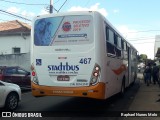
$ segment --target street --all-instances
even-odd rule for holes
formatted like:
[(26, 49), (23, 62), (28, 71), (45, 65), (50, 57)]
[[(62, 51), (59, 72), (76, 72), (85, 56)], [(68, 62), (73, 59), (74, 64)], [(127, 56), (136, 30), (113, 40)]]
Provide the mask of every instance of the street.
[(125, 95), (122, 98), (120, 95), (116, 95), (104, 101), (100, 100), (91, 99), (87, 98), (82, 98), (66, 97), (52, 96), (42, 97), (36, 98), (31, 95), (31, 92), (26, 92), (22, 94), (22, 100), (19, 105), (19, 106), (16, 111), (17, 112), (23, 112), (27, 111), (32, 112), (44, 112), (51, 117), (57, 117), (61, 116), (68, 117), (76, 116), (74, 117), (81, 116), (90, 116), (90, 117), (94, 116), (99, 117), (99, 116), (104, 117), (112, 117), (114, 116), (114, 112), (111, 111), (127, 111), (135, 96), (139, 88), (139, 81), (137, 80), (133, 86), (129, 87), (126, 91)]
[[(19, 115), (20, 117), (24, 115), (34, 115), (38, 114), (40, 117), (49, 119), (49, 118), (53, 119), (64, 120), (84, 119), (89, 120), (87, 119), (104, 120), (104, 119), (111, 120), (124, 120), (127, 118), (123, 117), (119, 117), (123, 114), (128, 114), (128, 112), (131, 114), (135, 114), (135, 112), (139, 114), (142, 114), (138, 112), (140, 112), (146, 110), (150, 111), (149, 114), (152, 110), (153, 115), (159, 116), (157, 112), (155, 114), (154, 111), (159, 110), (158, 104), (159, 103), (155, 101), (159, 99), (158, 98), (157, 94), (159, 93), (159, 88), (152, 85), (148, 87), (144, 84), (143, 83), (143, 75), (138, 73), (138, 78), (135, 83), (135, 84), (126, 89), (125, 95), (121, 96), (118, 94), (106, 100), (98, 100), (86, 98), (67, 97), (53, 96), (41, 97), (37, 98), (33, 97), (30, 91), (26, 91), (22, 93), (22, 100), (19, 104), (19, 106), (13, 113), (12, 111), (13, 120), (15, 116)], [(146, 97), (148, 96), (146, 92), (146, 91), (150, 91), (151, 94), (149, 94), (150, 98)], [(135, 119), (135, 117), (130, 117), (129, 120)], [(156, 120), (160, 119), (158, 117), (154, 117), (155, 120)], [(144, 118), (148, 120), (152, 118), (150, 117)], [(0, 109), (1, 112), (4, 112), (3, 109)], [(5, 120), (9, 118), (1, 118)], [(38, 116), (37, 119), (41, 119)], [(144, 114), (148, 114), (147, 112)], [(153, 105), (154, 102), (154, 107)]]

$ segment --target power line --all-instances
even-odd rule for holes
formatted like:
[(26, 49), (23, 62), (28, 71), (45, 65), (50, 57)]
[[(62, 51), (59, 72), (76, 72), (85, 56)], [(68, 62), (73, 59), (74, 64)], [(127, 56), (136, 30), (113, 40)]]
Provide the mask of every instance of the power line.
[(6, 0), (0, 0), (1, 1), (9, 3), (19, 4), (28, 5), (44, 5), (42, 6), (46, 5), (50, 5), (48, 4), (34, 4), (26, 3), (18, 2), (14, 2)]
[[(133, 43), (131, 42), (132, 44), (146, 44), (146, 43), (155, 43), (155, 41), (152, 41), (152, 42), (140, 42), (140, 43)], [(157, 42), (160, 42), (160, 41), (156, 41), (156, 44)], [(130, 41), (129, 41), (130, 42)]]
[(141, 40), (139, 41), (148, 40), (155, 39), (155, 37), (151, 37), (153, 38), (144, 38), (132, 39), (128, 39), (131, 41), (138, 41)]
[[(14, 20), (1, 19), (0, 20), (1, 22), (0, 23), (9, 22)], [(16, 16), (14, 16), (7, 13), (5, 13), (1, 11), (0, 12), (0, 13), (5, 15), (10, 16), (16, 18), (18, 17)], [(30, 23), (31, 21), (26, 22), (28, 21), (23, 21), (23, 23), (31, 25), (30, 24), (32, 23)], [(16, 24), (11, 22), (10, 24), (14, 25)], [(21, 19), (22, 19), (22, 18), (21, 17)]]
[[(49, 4), (31, 4), (18, 2), (14, 2), (6, 0), (0, 0), (1, 1), (11, 3), (17, 4), (30, 5), (38, 5), (41, 6), (39, 5), (45, 6), (43, 5), (49, 6)], [(61, 0), (58, 0), (54, 3), (53, 4), (59, 3), (58, 2)], [(57, 10), (53, 7), (54, 10), (58, 12), (58, 10)]]
[(59, 12), (64, 5), (66, 4), (67, 0), (65, 0), (65, 1), (62, 5), (57, 12)]
[(88, 0), (85, 5), (86, 7), (90, 1), (91, 0)]
[(160, 31), (160, 30), (145, 30), (147, 31), (142, 31), (130, 32), (125, 32), (128, 33), (134, 33), (147, 32), (151, 32)]
[[(1, 14), (5, 15), (16, 18), (18, 17), (5, 13), (0, 11)], [(10, 20), (6, 20), (6, 22), (8, 21)], [(1, 18), (1, 20), (2, 20), (2, 19)]]
[[(16, 13), (17, 15), (25, 17), (31, 17), (28, 15), (24, 15)], [(4, 6), (0, 5), (1, 7), (6, 8), (8, 7), (6, 6)], [(11, 13), (13, 13), (7, 10), (4, 10)], [(6, 13), (5, 15), (7, 15)]]
[(57, 1), (52, 4), (55, 4), (57, 3), (61, 0), (57, 0)]
[(141, 43), (131, 43), (134, 44), (142, 44), (151, 43), (155, 43), (153, 42), (143, 42)]
[[(49, 5), (47, 4), (31, 4), (18, 2), (14, 2), (6, 0), (0, 0), (1, 1), (9, 3), (19, 4), (30, 5)], [(57, 1), (52, 4), (56, 4), (61, 0), (57, 0)]]
[(0, 12), (6, 13), (13, 16), (23, 19), (28, 21), (32, 21), (31, 20), (26, 18), (12, 13), (2, 10), (0, 10)]
[(24, 13), (19, 14), (21, 13), (17, 13), (15, 14), (14, 12), (10, 12), (10, 10), (3, 10), (9, 12), (13, 14), (18, 15), (22, 17), (31, 17), (31, 15), (27, 14), (22, 14)]
[(155, 36), (146, 36), (142, 37), (132, 37), (127, 39), (133, 39), (131, 40), (138, 39), (141, 38), (139, 39), (143, 38), (141, 39), (146, 38), (155, 38)]

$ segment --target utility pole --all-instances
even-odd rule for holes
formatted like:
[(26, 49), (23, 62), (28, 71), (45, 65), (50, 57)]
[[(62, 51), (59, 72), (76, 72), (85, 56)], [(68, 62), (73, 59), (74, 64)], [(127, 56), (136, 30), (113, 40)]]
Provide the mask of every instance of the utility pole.
[(53, 0), (50, 0), (50, 14), (54, 13), (53, 12)]

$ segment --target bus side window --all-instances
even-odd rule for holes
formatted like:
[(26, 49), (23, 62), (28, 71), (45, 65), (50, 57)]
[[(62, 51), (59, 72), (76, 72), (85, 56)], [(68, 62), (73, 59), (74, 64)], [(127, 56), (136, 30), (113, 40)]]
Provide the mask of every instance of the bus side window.
[(114, 34), (114, 41), (115, 47), (116, 55), (119, 59), (121, 56), (121, 46), (120, 37), (117, 36), (119, 35)]
[(124, 59), (124, 41), (125, 40), (121, 39), (121, 43), (122, 55), (122, 59)]
[(124, 41), (125, 40), (121, 39), (121, 47), (123, 51), (124, 49)]
[(107, 26), (105, 30), (106, 36), (106, 41), (109, 41), (109, 28)]
[(112, 32), (109, 28), (109, 42), (113, 44), (114, 44), (114, 35), (113, 30)]
[(124, 52), (123, 50), (124, 55), (124, 59), (127, 59), (128, 58), (128, 54), (126, 53), (128, 53), (127, 49), (127, 45), (125, 41), (123, 42), (124, 50), (123, 48)]
[(114, 43), (116, 47), (117, 45), (118, 37), (114, 32)]
[(118, 39), (117, 46), (121, 49), (122, 48), (122, 44), (121, 43), (122, 40), (119, 36)]
[(129, 47), (126, 43), (127, 54), (127, 58), (128, 60), (128, 56), (130, 55), (129, 51), (130, 53), (129, 49), (130, 51), (130, 45)]
[(121, 49), (117, 48), (116, 49), (116, 56), (119, 58), (121, 58)]
[(127, 45), (125, 41), (124, 42), (124, 50), (127, 51)]
[(114, 55), (115, 55), (115, 49), (114, 45), (109, 42), (107, 42), (107, 53)]
[(114, 40), (114, 34), (107, 26), (106, 29), (106, 42), (107, 54), (110, 56), (115, 55), (115, 51)]
[(126, 43), (126, 50), (128, 53), (129, 47)]
[(117, 55), (120, 59), (122, 55), (122, 51), (121, 50), (122, 48), (121, 39), (122, 41), (121, 37), (118, 36), (118, 40), (117, 44), (118, 50), (116, 51), (118, 51)]

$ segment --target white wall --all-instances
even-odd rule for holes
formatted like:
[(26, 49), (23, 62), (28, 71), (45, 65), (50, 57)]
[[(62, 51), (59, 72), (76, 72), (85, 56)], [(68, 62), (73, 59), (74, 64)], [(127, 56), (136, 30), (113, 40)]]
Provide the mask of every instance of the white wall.
[(30, 43), (31, 37), (29, 36), (25, 36), (25, 38), (19, 35), (20, 36), (0, 36), (0, 55), (8, 54), (12, 54), (12, 48), (17, 47), (19, 47), (21, 49), (21, 53), (29, 53), (30, 51)]
[(14, 54), (6, 55), (0, 55), (0, 66), (19, 66), (29, 71), (30, 71), (30, 53), (25, 53), (23, 54), (16, 54), (12, 55)]

